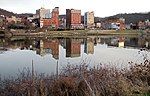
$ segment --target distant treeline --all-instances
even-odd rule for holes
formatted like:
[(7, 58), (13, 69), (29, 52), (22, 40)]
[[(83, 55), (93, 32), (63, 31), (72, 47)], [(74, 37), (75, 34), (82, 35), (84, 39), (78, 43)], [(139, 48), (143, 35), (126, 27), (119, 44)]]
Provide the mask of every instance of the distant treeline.
[(123, 14), (119, 14), (112, 16), (104, 18), (101, 18), (102, 21), (107, 19), (110, 18), (119, 18), (123, 17), (125, 20), (126, 25), (127, 24), (134, 23), (135, 24), (139, 22), (140, 21), (144, 21), (148, 19), (149, 21), (150, 19), (150, 12), (146, 13), (134, 13), (126, 14), (128, 13)]

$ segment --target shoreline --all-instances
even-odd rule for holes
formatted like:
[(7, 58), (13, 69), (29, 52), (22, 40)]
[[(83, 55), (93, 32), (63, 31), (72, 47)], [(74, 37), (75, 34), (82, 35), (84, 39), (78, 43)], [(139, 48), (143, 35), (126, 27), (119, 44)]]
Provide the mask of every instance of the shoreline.
[(111, 35), (120, 35), (118, 36), (123, 35), (123, 36), (126, 35), (133, 35), (137, 36), (142, 35), (146, 35), (146, 34), (143, 29), (142, 31), (139, 30), (121, 30), (123, 31), (119, 30), (77, 30), (61, 31), (44, 31), (46, 32), (42, 31), (36, 31), (20, 30), (14, 30), (12, 31), (5, 31), (5, 36), (3, 36), (7, 38), (16, 37), (24, 36), (27, 37), (72, 37), (79, 38), (77, 37), (82, 38), (82, 37), (84, 38), (88, 36), (96, 36)]

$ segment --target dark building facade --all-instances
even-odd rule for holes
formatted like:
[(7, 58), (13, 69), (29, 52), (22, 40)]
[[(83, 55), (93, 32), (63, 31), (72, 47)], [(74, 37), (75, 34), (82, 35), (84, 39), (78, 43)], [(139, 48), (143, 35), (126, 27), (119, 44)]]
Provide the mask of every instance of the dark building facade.
[(75, 39), (66, 39), (66, 57), (79, 57), (81, 52), (81, 42), (79, 40)]
[(84, 26), (81, 24), (81, 10), (70, 9), (66, 9), (66, 28), (69, 29), (80, 29)]

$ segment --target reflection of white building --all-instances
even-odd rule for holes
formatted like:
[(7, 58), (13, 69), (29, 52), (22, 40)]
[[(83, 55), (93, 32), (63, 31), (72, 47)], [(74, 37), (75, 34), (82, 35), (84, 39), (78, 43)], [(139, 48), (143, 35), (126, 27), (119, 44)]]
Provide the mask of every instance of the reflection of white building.
[(118, 47), (124, 47), (124, 42), (123, 41), (118, 43)]
[(43, 40), (45, 41), (41, 40), (40, 41), (40, 47), (38, 51), (37, 49), (37, 54), (41, 55), (42, 56), (49, 54), (52, 54), (53, 58), (58, 59), (59, 59), (59, 42), (56, 40)]
[(121, 37), (119, 38), (118, 47), (124, 47), (125, 44), (124, 43), (125, 39), (124, 41), (124, 37)]
[(89, 54), (93, 54), (94, 52), (94, 40), (93, 42), (92, 38), (88, 38), (85, 40), (84, 47), (84, 53)]
[(40, 47), (37, 53), (38, 54), (42, 56), (46, 55), (47, 54), (51, 54), (50, 49), (44, 49), (44, 45), (43, 40), (40, 40)]
[(145, 46), (148, 47), (149, 46), (149, 42), (147, 41), (146, 40)]

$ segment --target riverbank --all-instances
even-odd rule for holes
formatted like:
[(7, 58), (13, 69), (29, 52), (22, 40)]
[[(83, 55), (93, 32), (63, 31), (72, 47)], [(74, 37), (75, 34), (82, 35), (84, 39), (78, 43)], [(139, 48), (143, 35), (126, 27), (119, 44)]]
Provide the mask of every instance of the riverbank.
[(31, 30), (33, 31), (21, 30), (12, 30), (14, 31), (5, 32), (5, 37), (21, 36), (32, 37), (76, 37), (74, 38), (82, 37), (93, 36), (108, 35), (134, 35), (139, 36), (137, 35), (145, 34), (144, 31), (134, 30), (121, 30), (123, 31), (117, 30), (78, 30), (62, 31), (35, 31)]
[(92, 68), (89, 69), (88, 65), (84, 64), (84, 63), (80, 65), (76, 66), (77, 65), (71, 66), (69, 65), (64, 68), (60, 73), (61, 74), (51, 75), (50, 76), (43, 74), (36, 74), (36, 73), (33, 66), (32, 65), (32, 70), (28, 69), (25, 69), (21, 72), (19, 73), (17, 78), (12, 77), (8, 78), (3, 79), (5, 80), (0, 79), (0, 96), (23, 96), (21, 95), (28, 96), (149, 96), (150, 94), (150, 60), (144, 60), (146, 61), (141, 64), (135, 64), (132, 62), (130, 62), (131, 65), (129, 70), (124, 70), (126, 69), (120, 71), (114, 68), (110, 68), (105, 66), (100, 65), (96, 67)]

